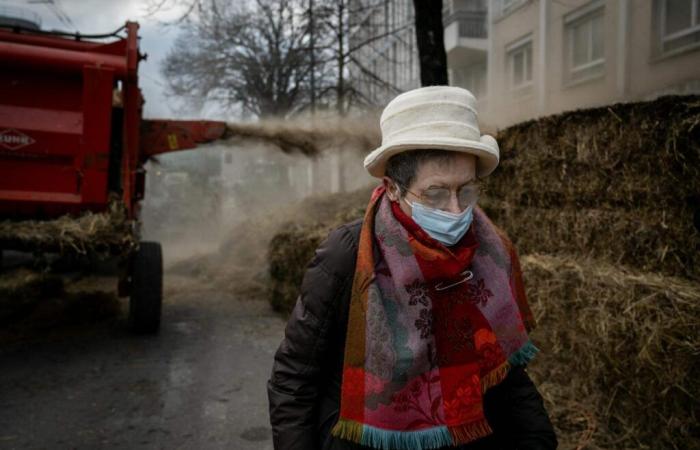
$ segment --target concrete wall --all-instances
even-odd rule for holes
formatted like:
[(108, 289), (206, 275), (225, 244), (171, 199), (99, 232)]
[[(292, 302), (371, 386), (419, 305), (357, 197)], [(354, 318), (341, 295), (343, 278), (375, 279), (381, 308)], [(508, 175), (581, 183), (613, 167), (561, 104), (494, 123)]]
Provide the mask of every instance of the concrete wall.
[(630, 11), (630, 20), (631, 26), (629, 43), (628, 90), (628, 97), (635, 99), (642, 99), (664, 93), (681, 93), (700, 92), (700, 45), (674, 54), (662, 55), (655, 54), (655, 45), (656, 33), (649, 33), (651, 21), (658, 14), (655, 10), (657, 3), (649, 0), (632, 0)]
[(488, 82), (488, 105), (481, 104), (480, 119), (484, 126), (499, 127), (520, 121), (532, 115), (535, 105), (535, 91), (534, 87), (512, 91), (509, 86), (506, 47), (510, 44), (528, 35), (532, 36), (533, 56), (533, 84), (540, 75), (534, 62), (539, 51), (537, 37), (539, 31), (537, 2), (529, 0), (508, 15), (500, 17), (493, 13), (491, 28), (489, 34), (491, 40)]
[[(501, 14), (497, 8), (492, 13), (489, 53), (488, 102), (481, 103), (481, 121), (492, 128), (502, 128), (521, 121), (573, 109), (590, 107), (619, 102), (654, 98), (664, 93), (700, 93), (700, 45), (670, 54), (660, 55), (657, 51), (659, 36), (655, 21), (658, 16), (658, 0), (607, 0), (600, 2), (603, 9), (604, 67), (600, 75), (576, 82), (569, 81), (565, 60), (567, 53), (566, 17), (592, 5), (596, 1), (584, 0), (567, 0), (566, 4), (549, 0), (524, 0), (507, 14)], [(508, 84), (507, 45), (529, 34), (532, 38), (532, 87), (513, 91)], [(490, 6), (499, 5), (496, 0)]]
[(616, 75), (620, 60), (616, 54), (618, 9), (615, 5), (619, 1), (609, 2), (602, 2), (603, 14), (604, 37), (603, 41), (605, 60), (601, 75), (580, 81), (572, 82), (567, 79), (564, 61), (567, 54), (565, 47), (567, 43), (566, 29), (564, 23), (564, 15), (591, 2), (584, 0), (577, 0), (569, 2), (574, 7), (566, 7), (558, 3), (550, 2), (551, 14), (551, 19), (547, 32), (548, 55), (546, 55), (547, 79), (545, 84), (544, 105), (537, 113), (544, 114), (611, 103), (622, 100), (616, 91)]

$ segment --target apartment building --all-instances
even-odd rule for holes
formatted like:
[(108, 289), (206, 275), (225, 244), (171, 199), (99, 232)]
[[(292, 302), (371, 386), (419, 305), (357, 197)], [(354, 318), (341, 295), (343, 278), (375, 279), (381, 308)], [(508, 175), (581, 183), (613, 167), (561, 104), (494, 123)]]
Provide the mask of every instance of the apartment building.
[(352, 50), (348, 67), (351, 84), (360, 97), (359, 104), (383, 105), (400, 93), (420, 86), (419, 62), (415, 34), (413, 0), (350, 0), (348, 4), (350, 29), (348, 45)]
[[(664, 94), (700, 93), (700, 0), (443, 0), (444, 37), (450, 84), (468, 88), (479, 100), (480, 122), (491, 128), (501, 128), (524, 120), (569, 110), (619, 102), (651, 99)], [(413, 26), (402, 28), (400, 34), (377, 38), (380, 29), (385, 33), (413, 20), (411, 0), (357, 0), (364, 4), (372, 4), (371, 27), (366, 27), (358, 40), (374, 37), (372, 43), (356, 56), (380, 77), (393, 83), (391, 89), (359, 83), (358, 88), (379, 107), (400, 91), (420, 86)]]
[(534, 117), (563, 111), (624, 101), (651, 99), (663, 94), (700, 92), (700, 0), (494, 0), (489, 14), (490, 32), (486, 104), (482, 114), (482, 121), (501, 127)]
[[(382, 106), (399, 93), (420, 86), (420, 73), (414, 21), (414, 8), (412, 0), (352, 0), (349, 5), (352, 34), (349, 40), (349, 48), (359, 48), (353, 56), (349, 68), (351, 81), (367, 103)], [(479, 97), (486, 95), (486, 80), (488, 45), (487, 33), (488, 23), (488, 0), (443, 0), (443, 11), (444, 37), (448, 63), (449, 77), (452, 83), (469, 89)]]
[(480, 101), (482, 105), (486, 105), (487, 87), (487, 75), (489, 42), (488, 35), (488, 0), (443, 0), (443, 14), (444, 40), (448, 66), (448, 77), (451, 84), (469, 89)]
[[(477, 97), (481, 127), (492, 132), (521, 121), (569, 110), (626, 101), (650, 99), (662, 94), (700, 92), (700, 0), (443, 0), (444, 39), (450, 83), (469, 89)], [(412, 0), (352, 0), (349, 4), (351, 30), (348, 40), (353, 62), (348, 68), (350, 85), (362, 95), (364, 102), (381, 108), (398, 93), (420, 86), (418, 52), (416, 47)], [(371, 181), (355, 153), (332, 152), (314, 161), (267, 155), (266, 162), (288, 186), (289, 195), (301, 197), (312, 192), (334, 192), (351, 190)], [(244, 168), (241, 177), (252, 172), (237, 155), (234, 161), (230, 155), (221, 168), (225, 173), (235, 167)], [(278, 171), (286, 166), (287, 174)]]

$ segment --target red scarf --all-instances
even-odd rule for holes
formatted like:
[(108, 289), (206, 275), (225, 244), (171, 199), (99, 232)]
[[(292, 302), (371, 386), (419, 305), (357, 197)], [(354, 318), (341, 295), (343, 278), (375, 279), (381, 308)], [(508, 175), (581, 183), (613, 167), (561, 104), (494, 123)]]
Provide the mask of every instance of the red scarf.
[[(373, 193), (363, 221), (351, 298), (345, 352), (340, 419), (331, 432), (335, 435), (377, 449), (426, 449), (467, 443), (492, 433), (483, 411), (483, 391), (503, 380), (512, 365), (527, 363), (537, 351), (526, 334), (534, 324), (525, 296), (516, 252), (504, 234), (494, 226), (480, 208), (475, 207), (473, 222), (465, 236), (452, 247), (447, 247), (431, 237), (386, 196), (383, 186), (378, 186)], [(373, 245), (379, 245), (381, 258), (374, 262)]]

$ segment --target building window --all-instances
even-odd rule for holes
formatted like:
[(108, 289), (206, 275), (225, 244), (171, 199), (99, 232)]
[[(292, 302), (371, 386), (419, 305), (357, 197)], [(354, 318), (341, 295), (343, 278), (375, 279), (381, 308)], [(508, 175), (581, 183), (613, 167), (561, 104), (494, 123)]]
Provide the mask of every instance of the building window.
[(666, 53), (685, 48), (692, 47), (700, 44), (700, 0), (660, 0), (659, 5), (660, 39), (660, 49), (662, 53)]
[[(473, 0), (469, 0), (453, 4), (449, 2), (443, 4), (443, 26), (447, 27), (453, 23), (457, 23), (459, 37), (472, 38), (487, 38), (487, 28), (488, 6), (484, 0), (477, 1)], [(449, 8), (445, 8), (446, 4)]]
[(532, 40), (529, 36), (513, 43), (506, 48), (507, 60), (507, 70), (509, 78), (509, 85), (511, 89), (521, 89), (532, 85)]
[(604, 49), (604, 9), (602, 1), (594, 1), (565, 17), (565, 31), (567, 42), (565, 59), (567, 67), (566, 73), (569, 83), (597, 77), (604, 73), (605, 60)]
[(458, 33), (460, 37), (471, 38), (480, 38), (484, 39), (487, 38), (486, 19), (486, 12), (481, 15), (466, 14), (462, 17), (457, 18), (458, 24)]
[(525, 4), (529, 0), (499, 0), (495, 3), (499, 6), (494, 15), (495, 19), (496, 18), (504, 17), (517, 9), (521, 6)]

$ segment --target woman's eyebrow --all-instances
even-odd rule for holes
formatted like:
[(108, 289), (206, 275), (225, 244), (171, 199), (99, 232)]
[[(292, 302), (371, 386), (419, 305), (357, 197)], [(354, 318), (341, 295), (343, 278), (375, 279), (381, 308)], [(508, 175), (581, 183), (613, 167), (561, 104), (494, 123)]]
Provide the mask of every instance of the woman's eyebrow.
[(478, 180), (474, 179), (472, 179), (458, 186), (461, 187), (468, 185), (474, 184), (478, 184)]
[[(449, 188), (449, 186), (448, 185), (443, 183), (444, 184), (433, 184), (429, 185), (427, 189), (436, 188)], [(474, 184), (478, 184), (478, 180), (474, 179), (472, 179), (468, 181), (457, 186), (460, 188), (467, 185)]]

